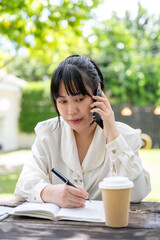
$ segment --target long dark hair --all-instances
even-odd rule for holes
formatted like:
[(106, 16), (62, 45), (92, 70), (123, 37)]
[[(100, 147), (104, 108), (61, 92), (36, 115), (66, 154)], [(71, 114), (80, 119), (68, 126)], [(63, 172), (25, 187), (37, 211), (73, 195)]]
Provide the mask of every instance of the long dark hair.
[(100, 70), (97, 65), (91, 58), (83, 56), (76, 55), (72, 55), (68, 57), (63, 61), (62, 61), (54, 72), (51, 79), (51, 98), (56, 111), (59, 117), (60, 115), (58, 109), (57, 110), (56, 100), (59, 96), (59, 89), (61, 82), (63, 82), (66, 90), (67, 94), (73, 96), (78, 94), (87, 95), (91, 96), (87, 89), (88, 86), (92, 91), (95, 95), (99, 82), (101, 86), (102, 91), (104, 88), (104, 81), (103, 76)]

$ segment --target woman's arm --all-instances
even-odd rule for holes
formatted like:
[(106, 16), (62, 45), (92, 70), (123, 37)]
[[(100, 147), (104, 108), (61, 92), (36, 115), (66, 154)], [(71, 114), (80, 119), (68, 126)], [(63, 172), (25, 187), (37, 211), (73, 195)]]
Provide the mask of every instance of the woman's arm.
[(55, 203), (61, 207), (83, 207), (86, 199), (88, 198), (88, 193), (84, 189), (79, 187), (75, 188), (68, 186), (64, 184), (59, 184), (55, 185), (50, 182), (48, 175), (51, 164), (48, 159), (42, 146), (39, 138), (37, 137), (33, 145), (32, 150), (32, 157), (25, 163), (21, 174), (16, 186), (15, 191), (15, 195), (18, 199), (30, 201), (35, 202), (50, 202)]
[(49, 184), (41, 191), (41, 197), (44, 202), (51, 202), (56, 204), (61, 207), (66, 207), (70, 208), (77, 207), (83, 207), (85, 206), (85, 202), (88, 197), (88, 193), (82, 188), (77, 186), (77, 188), (72, 187), (65, 184), (59, 184), (55, 185)]
[(42, 200), (40, 196), (40, 193), (44, 187), (46, 187), (50, 182), (48, 176), (48, 162), (42, 147), (40, 143), (40, 140), (37, 136), (32, 147), (32, 154), (30, 158), (25, 162), (20, 176), (16, 185), (15, 192), (15, 196), (24, 200), (35, 202), (42, 202)]
[[(114, 113), (108, 100), (105, 96), (102, 91), (101, 96), (93, 96), (93, 100), (98, 100), (91, 105), (92, 110), (91, 111), (92, 113), (96, 112), (99, 113), (103, 121), (104, 130), (104, 135), (107, 139), (107, 143), (106, 147), (111, 161), (111, 174), (121, 176), (125, 176), (134, 182), (134, 187), (132, 190), (131, 201), (138, 202), (142, 200), (151, 190), (149, 174), (144, 170), (142, 166), (141, 159), (139, 158), (138, 151), (141, 145), (141, 141), (139, 133), (135, 130), (128, 126), (124, 124), (120, 124), (120, 129), (117, 125), (115, 121)], [(98, 106), (100, 108), (94, 108)]]
[(138, 152), (138, 150), (140, 147), (141, 142), (139, 134), (133, 129), (133, 131), (131, 131), (131, 127), (130, 129), (129, 125), (125, 131), (127, 130), (127, 135), (125, 135), (125, 139), (122, 135), (119, 135), (119, 137), (113, 141), (107, 144), (106, 147), (108, 151), (110, 157), (112, 169), (111, 170), (113, 175), (129, 177), (128, 178), (133, 181), (134, 185), (133, 190), (132, 188), (131, 201), (134, 202), (139, 202), (147, 196), (151, 189), (150, 182), (150, 177), (146, 170), (142, 167), (141, 159), (140, 158)]

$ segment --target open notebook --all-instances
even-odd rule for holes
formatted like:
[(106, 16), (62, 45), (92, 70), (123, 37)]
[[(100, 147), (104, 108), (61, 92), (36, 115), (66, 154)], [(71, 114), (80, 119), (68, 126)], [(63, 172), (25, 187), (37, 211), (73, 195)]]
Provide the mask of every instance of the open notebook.
[(101, 201), (92, 200), (90, 201), (86, 201), (86, 206), (83, 208), (61, 208), (58, 206), (54, 204), (50, 203), (44, 203), (26, 202), (17, 207), (16, 207), (8, 214), (14, 215), (27, 216), (32, 217), (43, 218), (53, 220), (61, 220), (59, 219), (68, 220), (82, 221), (97, 222), (104, 222), (105, 220), (103, 206), (103, 202)]

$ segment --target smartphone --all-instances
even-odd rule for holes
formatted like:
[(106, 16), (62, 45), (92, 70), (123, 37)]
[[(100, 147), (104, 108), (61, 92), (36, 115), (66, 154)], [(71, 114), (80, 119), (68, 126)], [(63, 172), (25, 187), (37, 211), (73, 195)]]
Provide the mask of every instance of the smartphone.
[[(101, 117), (98, 113), (93, 113), (93, 119), (103, 130), (103, 121)], [(99, 88), (97, 88), (96, 95), (96, 96), (100, 96), (102, 92), (103, 91)], [(99, 108), (101, 107), (97, 107), (95, 108)]]

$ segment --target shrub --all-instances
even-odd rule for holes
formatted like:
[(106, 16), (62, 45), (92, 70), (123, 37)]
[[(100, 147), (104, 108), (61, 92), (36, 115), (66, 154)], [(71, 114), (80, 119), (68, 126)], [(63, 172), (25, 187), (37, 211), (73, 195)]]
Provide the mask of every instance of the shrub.
[(28, 82), (27, 86), (26, 86), (22, 88), (21, 109), (19, 119), (19, 127), (20, 131), (28, 133), (30, 133), (34, 132), (34, 128), (38, 122), (57, 116), (57, 115), (52, 105), (51, 99), (50, 96), (50, 88), (48, 80), (47, 82)]

